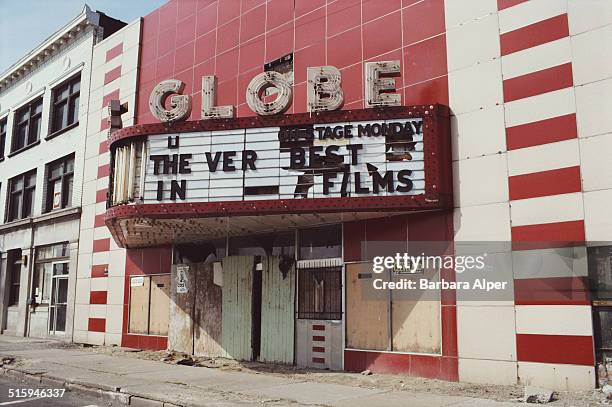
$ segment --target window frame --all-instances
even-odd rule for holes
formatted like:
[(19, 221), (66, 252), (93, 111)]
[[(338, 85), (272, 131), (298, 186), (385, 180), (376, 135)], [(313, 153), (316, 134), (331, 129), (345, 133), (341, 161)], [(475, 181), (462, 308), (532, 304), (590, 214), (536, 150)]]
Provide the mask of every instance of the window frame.
[[(72, 189), (74, 185), (69, 182), (74, 180), (74, 176), (75, 154), (73, 153), (53, 161), (46, 165), (46, 180), (45, 178), (46, 194), (44, 204), (44, 214), (52, 211), (70, 207), (72, 203), (68, 201), (68, 197), (72, 197), (72, 190), (68, 194), (66, 189), (69, 185)], [(54, 194), (54, 186), (57, 181), (60, 181), (60, 197), (61, 201), (58, 208), (53, 208)], [(53, 171), (52, 170), (56, 164), (63, 169), (61, 173), (55, 177), (51, 177)], [(67, 171), (69, 161), (72, 161), (72, 171)]]
[[(15, 110), (13, 128), (13, 133), (11, 139), (11, 155), (15, 154), (39, 143), (42, 130), (42, 122), (44, 95), (37, 97)], [(31, 141), (30, 141), (33, 128), (33, 122), (39, 119), (40, 125), (40, 129), (37, 129), (36, 139)], [(17, 143), (20, 139), (18, 129), (23, 126), (25, 126), (26, 130), (23, 146)], [(19, 118), (26, 110), (28, 114), (27, 119), (19, 122)], [(40, 112), (36, 113), (37, 106), (40, 105)]]
[[(13, 261), (12, 261), (10, 265), (9, 275), (10, 279), (9, 290), (9, 296), (7, 306), (10, 307), (19, 305), (20, 298), (21, 272), (22, 267), (23, 263), (21, 259), (21, 252), (19, 256)], [(14, 277), (17, 276), (17, 278)]]
[[(54, 274), (54, 265), (59, 264), (66, 264), (69, 271), (70, 255), (69, 246), (68, 242), (61, 242), (48, 245), (38, 246), (35, 249), (35, 253), (34, 272), (32, 280), (31, 293), (31, 297), (36, 299), (38, 305), (49, 305), (51, 301), (51, 294), (52, 281)], [(41, 258), (41, 254), (44, 249), (50, 249), (53, 251), (51, 256)], [(45, 286), (45, 275), (49, 273), (50, 275), (48, 280), (49, 286)], [(44, 299), (44, 292), (47, 287), (49, 296), (47, 300)], [(51, 270), (45, 270), (45, 265), (51, 265)], [(39, 288), (40, 292), (38, 296), (36, 294), (36, 288)], [(60, 249), (58, 253), (57, 249)]]
[[(36, 186), (36, 178), (37, 172), (36, 168), (20, 174), (9, 179), (7, 193), (7, 201), (5, 221), (10, 222), (27, 218), (33, 216), (34, 208), (34, 201)], [(27, 192), (32, 194), (30, 206), (28, 214), (24, 216), (25, 198)], [(18, 213), (16, 217), (12, 218), (13, 207), (15, 198), (19, 200), (17, 209)], [(21, 179), (22, 185), (19, 190), (13, 190), (13, 184)], [(34, 182), (30, 186), (26, 182), (33, 176)]]
[[(78, 117), (79, 111), (79, 105), (75, 101), (80, 101), (80, 94), (81, 74), (80, 72), (54, 87), (51, 92), (51, 106), (48, 136), (45, 138), (47, 139), (51, 138), (77, 126), (79, 123)], [(62, 123), (61, 127), (58, 127), (56, 117), (56, 111), (58, 107), (65, 104), (68, 110), (67, 114), (66, 123)], [(58, 98), (66, 87), (68, 88), (68, 94), (65, 98), (59, 99)], [(76, 92), (73, 88), (78, 82), (79, 88)], [(70, 118), (74, 116), (75, 120), (71, 123)]]
[(6, 140), (8, 132), (8, 116), (4, 116), (6, 117), (0, 118), (0, 161), (2, 161), (5, 157), (6, 144)]

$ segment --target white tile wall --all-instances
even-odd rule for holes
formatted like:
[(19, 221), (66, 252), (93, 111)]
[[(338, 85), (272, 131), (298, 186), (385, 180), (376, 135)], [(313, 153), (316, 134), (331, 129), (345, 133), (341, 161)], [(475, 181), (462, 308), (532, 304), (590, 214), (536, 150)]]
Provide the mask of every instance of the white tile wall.
[(573, 61), (572, 67), (573, 71), (574, 85), (576, 86), (605, 79), (612, 77), (612, 24), (601, 28), (590, 31), (571, 37)]
[(576, 166), (580, 165), (580, 159), (577, 138), (563, 141), (509, 151), (508, 154), (508, 171), (510, 176), (518, 175)]
[(581, 167), (582, 185), (583, 191), (591, 191), (612, 188), (612, 158), (605, 152), (612, 152), (612, 133), (604, 135), (580, 139), (580, 149)]
[(455, 207), (461, 207), (494, 203), (508, 201), (508, 187), (507, 158), (505, 153), (461, 160), (453, 163), (454, 185), (454, 193)]
[(512, 227), (517, 226), (537, 224), (541, 224), (579, 220), (584, 218), (584, 213), (583, 202), (581, 193), (564, 194), (548, 196), (519, 200), (513, 201), (510, 203)]
[(582, 86), (576, 87), (577, 120), (579, 137), (588, 137), (612, 132), (612, 116), (609, 111), (612, 111), (612, 78), (606, 80), (592, 83)]
[(592, 390), (595, 386), (595, 374), (594, 367), (573, 365), (539, 363), (529, 362), (518, 362), (518, 369), (519, 383), (522, 385), (528, 385), (542, 387), (553, 390), (567, 391)]
[(506, 151), (506, 144), (504, 118), (503, 106), (495, 106), (489, 108), (459, 115), (451, 117), (451, 136), (453, 151), (453, 160), (472, 158)]
[[(517, 363), (513, 361), (503, 361), (495, 360), (473, 359), (459, 358), (458, 362), (459, 370), (459, 381), (464, 382), (482, 384), (513, 385), (517, 383)], [(490, 372), (496, 372), (493, 374)]]
[(452, 112), (456, 115), (484, 108), (488, 108), (502, 103), (503, 97), (500, 60), (499, 59), (476, 65), (463, 69), (449, 73), (448, 80), (449, 84), (449, 99)]
[(531, 0), (500, 11), (499, 15), (500, 33), (504, 33), (518, 29), (564, 13), (567, 11), (567, 2), (556, 0)]
[(586, 252), (586, 248), (582, 247), (559, 248), (516, 251), (512, 251), (513, 261), (513, 273), (515, 279), (538, 278), (573, 277), (586, 277), (588, 274), (588, 269)]
[(506, 123), (507, 128), (559, 116), (565, 115), (576, 112), (576, 103), (573, 87), (546, 93), (535, 96), (517, 100), (504, 104)]
[(516, 305), (516, 330), (518, 334), (562, 335), (566, 335), (591, 336), (593, 331), (591, 316), (591, 307), (580, 305)]
[(446, 34), (447, 50), (447, 62), (449, 72), (469, 67), (479, 63), (485, 63), (499, 57), (500, 55), (500, 43), (498, 37), (498, 26), (497, 15), (491, 14), (477, 20), (471, 21), (457, 27), (447, 30)]
[(497, 14), (497, 4), (496, 0), (472, 0), (467, 8), (464, 0), (447, 0), (444, 2), (445, 8), (445, 22), (447, 29), (470, 22), (477, 19), (483, 18), (491, 14)]
[(502, 74), (504, 79), (508, 79), (528, 74), (567, 63), (572, 61), (570, 37), (566, 37), (555, 41), (550, 42), (507, 55), (502, 57)]
[(612, 3), (608, 0), (568, 0), (568, 14), (570, 35), (574, 35), (580, 33), (600, 27), (608, 24), (612, 24)]
[(610, 202), (612, 202), (612, 189), (603, 190), (584, 193), (585, 229), (586, 237), (587, 241), (612, 241), (612, 217), (610, 214)]
[(485, 359), (512, 361), (516, 359), (515, 320), (513, 306), (457, 306), (458, 344), (458, 358)]
[(510, 241), (511, 237), (509, 208), (508, 203), (502, 203), (474, 206), (455, 209), (453, 219), (454, 221), (455, 241), (491, 241), (496, 242)]

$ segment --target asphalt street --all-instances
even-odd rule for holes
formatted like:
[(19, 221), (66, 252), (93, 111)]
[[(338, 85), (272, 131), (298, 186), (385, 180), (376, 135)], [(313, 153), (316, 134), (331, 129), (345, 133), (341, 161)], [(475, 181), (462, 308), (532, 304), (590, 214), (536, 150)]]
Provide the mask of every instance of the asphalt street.
[[(47, 397), (43, 398), (31, 397), (27, 397), (28, 389), (51, 389), (52, 387), (37, 385), (26, 382), (22, 382), (6, 377), (0, 377), (0, 406), (35, 407), (102, 407), (109, 407), (109, 401), (82, 396), (71, 392), (66, 391), (62, 397), (51, 398)], [(13, 393), (20, 392), (25, 393), (26, 397), (10, 397), (11, 389), (13, 389)], [(56, 393), (60, 393), (58, 390)]]

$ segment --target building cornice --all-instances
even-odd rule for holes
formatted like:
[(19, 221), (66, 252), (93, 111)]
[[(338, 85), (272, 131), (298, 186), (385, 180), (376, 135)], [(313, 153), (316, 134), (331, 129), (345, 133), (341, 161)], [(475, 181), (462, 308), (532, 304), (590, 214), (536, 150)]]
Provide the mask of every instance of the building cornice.
[(82, 9), (81, 13), (41, 43), (38, 47), (31, 51), (4, 72), (0, 74), (0, 93), (4, 90), (36, 68), (50, 58), (54, 56), (62, 50), (66, 44), (73, 42), (79, 36), (86, 31), (89, 26), (99, 26), (100, 16), (97, 12), (92, 11), (86, 4)]

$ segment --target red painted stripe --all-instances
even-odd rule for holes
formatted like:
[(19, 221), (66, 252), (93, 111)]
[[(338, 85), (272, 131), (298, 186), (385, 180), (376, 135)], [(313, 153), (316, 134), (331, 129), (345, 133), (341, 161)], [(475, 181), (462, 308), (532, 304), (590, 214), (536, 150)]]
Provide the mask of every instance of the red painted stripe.
[(313, 325), (312, 328), (314, 330), (320, 331), (324, 331), (325, 329), (325, 325)]
[(581, 187), (580, 166), (571, 167), (552, 170), (508, 177), (510, 200), (515, 200), (577, 192), (581, 192)]
[(108, 187), (103, 189), (96, 192), (96, 203), (105, 202), (107, 198)]
[(497, 0), (497, 4), (498, 8), (499, 11), (519, 4), (527, 1), (529, 0)]
[(323, 336), (313, 336), (312, 339), (313, 341), (317, 341), (320, 342), (325, 341), (325, 337)]
[(121, 75), (121, 65), (119, 65), (119, 66), (105, 73), (104, 80), (104, 85), (105, 85), (120, 77)]
[(94, 225), (95, 228), (100, 227), (105, 227), (104, 214), (100, 214), (95, 216)]
[(93, 251), (94, 253), (99, 252), (105, 252), (110, 250), (110, 238), (105, 238), (103, 239), (98, 239), (93, 241)]
[(119, 43), (119, 44), (112, 48), (106, 51), (106, 56), (105, 61), (107, 62), (118, 56), (122, 54), (123, 50), (123, 43)]
[(563, 14), (505, 33), (500, 36), (501, 50), (501, 56), (506, 55), (556, 40), (570, 36), (569, 35), (568, 21), (567, 14)]
[(325, 352), (325, 348), (323, 347), (314, 346), (312, 349), (313, 352), (317, 352), (320, 353)]
[(585, 277), (552, 277), (548, 278), (540, 278), (518, 279), (514, 280), (515, 305), (590, 305), (589, 298), (588, 279)]
[(101, 264), (97, 265), (93, 265), (91, 269), (91, 278), (94, 278), (107, 277), (108, 273), (107, 272), (108, 268), (108, 264)]
[(325, 358), (315, 357), (313, 357), (312, 360), (313, 363), (325, 363)]
[(512, 150), (550, 143), (560, 141), (577, 138), (577, 131), (576, 116), (573, 112), (572, 114), (561, 116), (507, 128), (506, 133), (507, 149)]
[(550, 335), (516, 334), (517, 348), (517, 357), (518, 361), (523, 361), (545, 363), (570, 364), (592, 366), (594, 365), (593, 347), (593, 336)]
[(120, 97), (120, 90), (116, 89), (103, 97), (102, 106), (103, 109), (108, 107), (109, 104), (111, 100), (118, 100)]
[(88, 321), (88, 331), (97, 332), (105, 332), (105, 326), (106, 322), (105, 318), (89, 318)]
[(571, 62), (531, 73), (503, 81), (504, 101), (509, 102), (566, 88), (573, 86), (572, 66)]
[(110, 124), (107, 117), (106, 117), (102, 119), (100, 123), (100, 131), (103, 131), (109, 129), (110, 125)]
[(99, 146), (99, 154), (103, 154), (109, 152), (108, 141), (104, 140), (106, 141), (101, 142)]
[(107, 291), (91, 291), (90, 293), (90, 297), (89, 304), (107, 304)]
[(558, 222), (554, 223), (517, 226), (511, 228), (513, 250), (519, 250), (573, 246), (584, 243), (585, 239), (584, 220), (574, 220), (576, 221)]
[(110, 164), (106, 164), (98, 167), (97, 178), (101, 178), (109, 176), (110, 170)]

